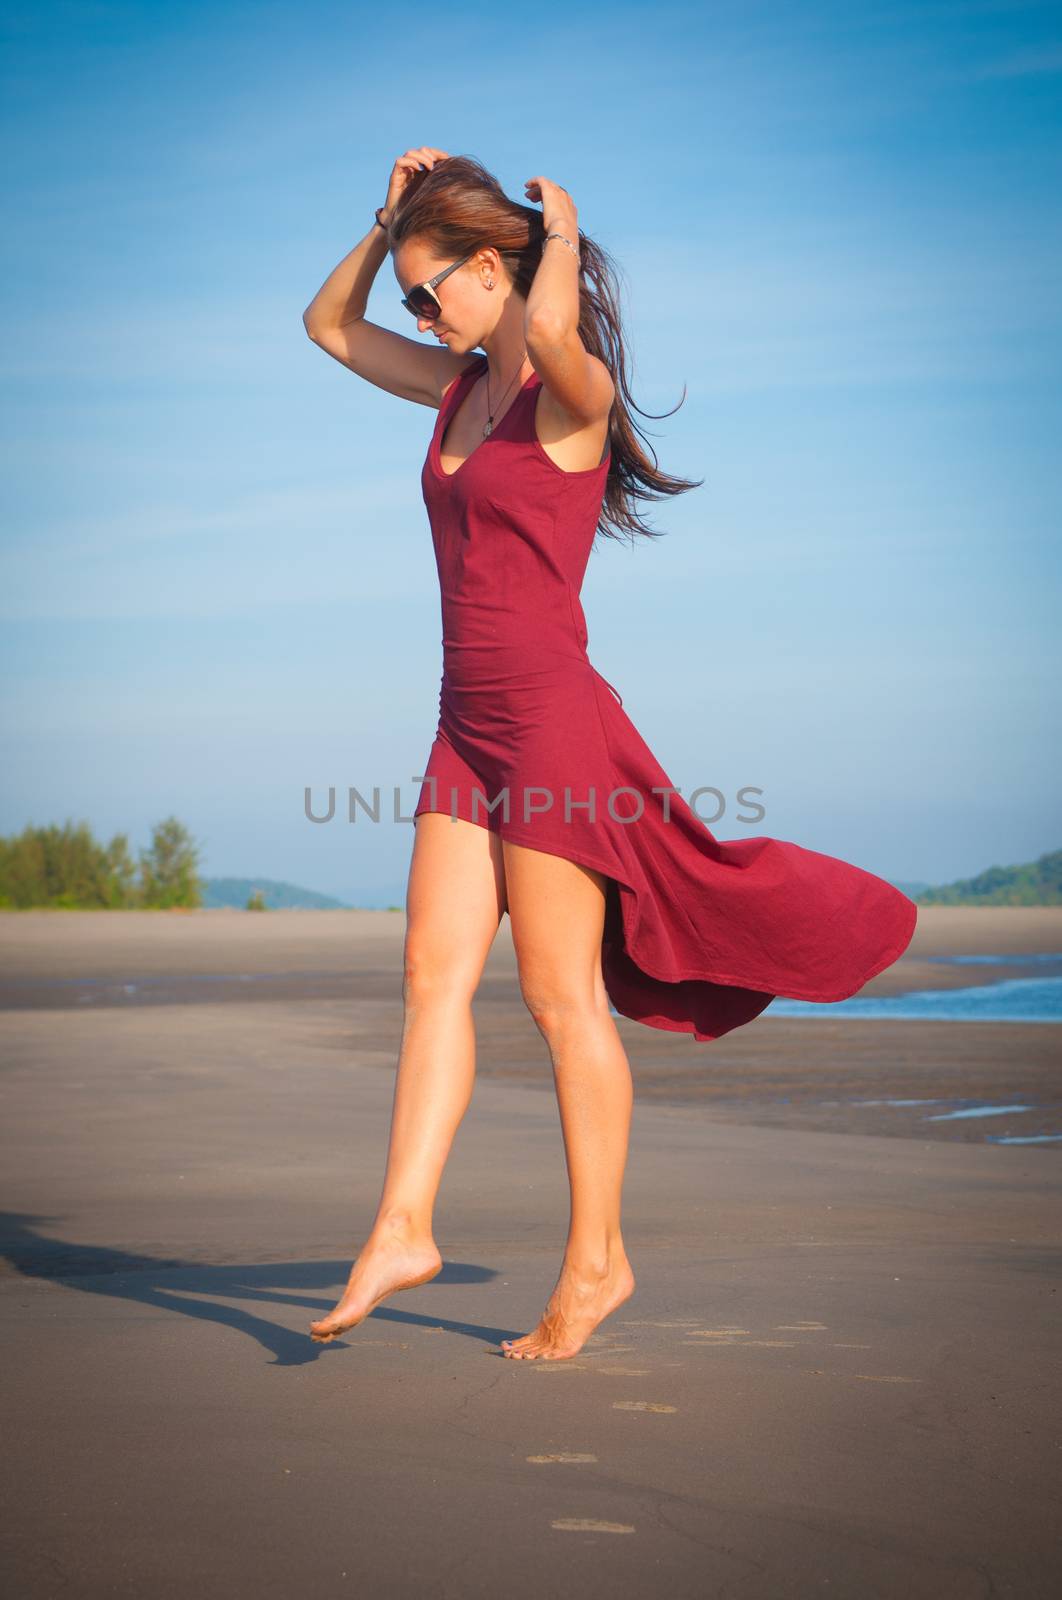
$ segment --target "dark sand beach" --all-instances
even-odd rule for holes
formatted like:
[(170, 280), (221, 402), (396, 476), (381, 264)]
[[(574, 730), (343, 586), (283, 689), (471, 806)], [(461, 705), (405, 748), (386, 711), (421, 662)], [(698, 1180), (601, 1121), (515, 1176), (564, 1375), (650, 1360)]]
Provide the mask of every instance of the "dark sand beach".
[[(506, 920), (475, 1001), (479, 1081), (445, 1175), (434, 1220), (445, 1269), (435, 1281), (390, 1300), (332, 1347), (312, 1344), (306, 1325), (333, 1304), (380, 1195), (400, 1026), (401, 913), (29, 913), (0, 913), (5, 1215), (0, 1307), (7, 1342), (4, 1571), (8, 1592), (22, 1596), (288, 1596), (309, 1586), (396, 1596), (695, 1596), (1024, 1597), (1054, 1594), (1062, 1574), (1057, 1535), (1062, 1146), (989, 1143), (986, 1132), (1061, 1132), (1058, 1025), (769, 1017), (709, 1045), (619, 1020), (636, 1082), (623, 1226), (638, 1288), (573, 1362), (507, 1363), (497, 1341), (532, 1328), (555, 1281), (568, 1218), (564, 1156), (546, 1049), (520, 999)], [(1060, 910), (924, 908), (911, 951), (864, 994), (987, 983), (1027, 971), (1020, 963), (950, 967), (933, 958), (959, 954), (1030, 956), (1062, 951)], [(932, 1108), (854, 1104), (901, 1099), (1036, 1104), (1012, 1119), (928, 1121)]]
[[(1051, 1024), (845, 1018), (824, 1006), (822, 1018), (773, 1018), (770, 1009), (752, 1025), (708, 1043), (618, 1018), (640, 1101), (703, 1106), (715, 1120), (982, 1143), (987, 1133), (1062, 1134), (1062, 1030)], [(402, 912), (285, 912), (197, 911), (168, 913), (0, 913), (0, 1010), (126, 1011), (159, 1006), (294, 1006), (302, 1029), (356, 1063), (394, 1070), (401, 1028)], [(860, 991), (865, 996), (961, 988), (1036, 975), (1038, 967), (1014, 959), (1062, 952), (1062, 908), (923, 907), (909, 952)], [(478, 1075), (553, 1090), (548, 1055), (520, 997), (508, 918), (503, 918), (475, 1002)], [(1009, 1119), (931, 1121), (936, 1106), (895, 1106), (888, 1100), (1029, 1104), (1030, 1109)], [(1005, 956), (1006, 964), (947, 965), (943, 956)]]

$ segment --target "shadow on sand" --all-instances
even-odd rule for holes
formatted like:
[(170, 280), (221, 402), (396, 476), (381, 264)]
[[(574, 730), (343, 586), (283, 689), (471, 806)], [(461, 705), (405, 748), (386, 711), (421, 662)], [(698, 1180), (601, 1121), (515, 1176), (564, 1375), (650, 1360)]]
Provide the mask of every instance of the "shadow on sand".
[[(295, 1332), (248, 1310), (219, 1302), (230, 1299), (270, 1306), (294, 1306), (318, 1316), (332, 1309), (349, 1274), (350, 1260), (207, 1265), (47, 1237), (34, 1230), (62, 1219), (16, 1213), (0, 1213), (2, 1236), (0, 1255), (11, 1273), (30, 1280), (53, 1280), (81, 1293), (102, 1295), (214, 1322), (248, 1335), (273, 1355), (272, 1365), (301, 1366), (354, 1342), (360, 1330), (383, 1323), (410, 1329), (442, 1329), (495, 1346), (512, 1331), (435, 1318), (397, 1309), (388, 1303), (378, 1306), (363, 1323), (335, 1341), (317, 1345), (306, 1331)], [(442, 1272), (423, 1289), (442, 1283), (479, 1283), (498, 1277), (496, 1270), (467, 1263), (444, 1261)]]

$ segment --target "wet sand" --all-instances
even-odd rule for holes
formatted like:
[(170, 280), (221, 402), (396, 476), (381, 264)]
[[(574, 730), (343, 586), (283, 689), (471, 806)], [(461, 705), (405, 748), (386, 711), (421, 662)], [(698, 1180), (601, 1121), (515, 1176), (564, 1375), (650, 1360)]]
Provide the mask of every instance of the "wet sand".
[[(699, 1106), (719, 1120), (982, 1144), (988, 1136), (1062, 1133), (1062, 1028), (1047, 1024), (832, 1018), (772, 1018), (770, 1012), (718, 1041), (702, 1042), (618, 1018), (639, 1099)], [(0, 913), (0, 1010), (80, 1010), (213, 1005), (306, 1005), (305, 1024), (328, 1047), (393, 1073), (401, 1030), (402, 912), (191, 912), (169, 913)], [(1035, 964), (949, 966), (934, 959), (951, 955), (1034, 955), (1062, 952), (1062, 908), (923, 907), (909, 952), (860, 992), (865, 996), (965, 987), (1038, 973)], [(553, 1089), (549, 1055), (521, 1000), (508, 917), (502, 920), (475, 1002), (478, 1077)], [(1033, 1107), (1012, 1116), (933, 1121), (960, 1100)], [(911, 1106), (856, 1103), (894, 1100), (943, 1102)]]
[[(497, 1343), (532, 1328), (555, 1281), (569, 1216), (564, 1153), (545, 1049), (520, 1001), (505, 922), (476, 1002), (481, 1077), (449, 1158), (434, 1221), (445, 1269), (434, 1282), (392, 1298), (334, 1346), (314, 1345), (307, 1324), (333, 1305), (374, 1213), (385, 1163), (400, 1015), (401, 915), (389, 913), (0, 914), (5, 1208), (0, 1314), (6, 1341), (3, 1568), (7, 1592), (23, 1597), (287, 1598), (306, 1589), (456, 1600), (559, 1595), (796, 1600), (815, 1592), (877, 1600), (1053, 1595), (1058, 1589), (1057, 1307), (1062, 1211), (1058, 1150), (969, 1143), (966, 1131), (860, 1120), (772, 1097), (798, 1083), (877, 1094), (982, 1080), (994, 1095), (1048, 1079), (1045, 1026), (757, 1021), (731, 1039), (705, 1045), (621, 1021), (637, 1081), (623, 1226), (638, 1288), (573, 1362), (504, 1360)], [(1059, 949), (1058, 914), (955, 916), (926, 917), (908, 967), (963, 937), (990, 951)]]

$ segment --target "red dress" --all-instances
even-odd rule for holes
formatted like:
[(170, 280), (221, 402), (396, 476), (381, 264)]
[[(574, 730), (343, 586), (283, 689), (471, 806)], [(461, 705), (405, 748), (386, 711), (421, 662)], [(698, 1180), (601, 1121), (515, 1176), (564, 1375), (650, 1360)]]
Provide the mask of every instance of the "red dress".
[(899, 958), (911, 940), (918, 911), (913, 901), (880, 877), (834, 857), (769, 836), (718, 841), (678, 793), (623, 709), (620, 697), (590, 663), (580, 592), (600, 514), (611, 452), (594, 468), (569, 473), (553, 463), (538, 440), (534, 420), (541, 379), (533, 373), (492, 431), (453, 474), (443, 472), (439, 452), (448, 422), (488, 363), (481, 354), (450, 384), (436, 421), (421, 477), (441, 586), (444, 664), (437, 727), (414, 815), (436, 810), (487, 827), (507, 839), (595, 868), (609, 878), (601, 955), (604, 984), (617, 1012), (650, 1026), (713, 1040), (760, 1015), (776, 995), (818, 1002), (841, 1001)]

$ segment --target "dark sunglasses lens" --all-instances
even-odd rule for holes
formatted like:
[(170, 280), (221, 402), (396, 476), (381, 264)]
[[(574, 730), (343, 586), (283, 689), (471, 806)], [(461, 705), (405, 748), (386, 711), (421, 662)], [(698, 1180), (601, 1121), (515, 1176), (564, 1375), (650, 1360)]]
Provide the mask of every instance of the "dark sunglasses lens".
[(435, 319), (439, 314), (440, 307), (438, 303), (430, 293), (420, 285), (411, 291), (409, 296), (403, 302), (406, 306), (415, 316)]

